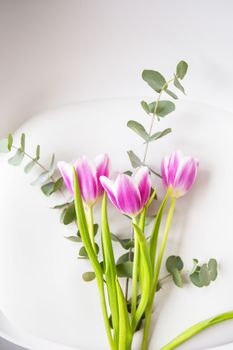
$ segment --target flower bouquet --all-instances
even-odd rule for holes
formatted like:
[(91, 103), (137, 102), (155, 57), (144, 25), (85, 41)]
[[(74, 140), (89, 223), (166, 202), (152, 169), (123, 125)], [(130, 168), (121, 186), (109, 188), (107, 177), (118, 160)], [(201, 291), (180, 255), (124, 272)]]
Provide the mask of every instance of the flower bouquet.
[[(83, 281), (97, 283), (105, 328), (110, 350), (131, 350), (135, 332), (141, 330), (143, 334), (140, 349), (145, 350), (149, 348), (149, 338), (152, 314), (157, 312), (155, 305), (158, 293), (163, 293), (163, 281), (170, 278), (176, 287), (181, 288), (189, 281), (194, 287), (201, 288), (206, 287), (217, 279), (218, 267), (216, 259), (210, 258), (204, 265), (194, 258), (192, 271), (185, 270), (182, 257), (174, 255), (164, 258), (168, 238), (176, 205), (179, 205), (179, 198), (187, 194), (194, 184), (198, 171), (198, 160), (193, 157), (183, 157), (180, 151), (175, 151), (162, 159), (160, 172), (155, 171), (147, 162), (149, 145), (171, 133), (171, 128), (154, 131), (156, 120), (158, 125), (162, 119), (175, 110), (175, 102), (178, 97), (173, 88), (184, 94), (183, 80), (189, 67), (185, 61), (180, 61), (177, 66), (172, 78), (167, 80), (158, 71), (144, 70), (141, 77), (153, 90), (156, 95), (155, 101), (148, 103), (142, 100), (141, 105), (151, 123), (148, 132), (142, 124), (134, 120), (128, 121), (127, 126), (144, 141), (144, 154), (141, 160), (131, 149), (128, 153), (132, 168), (122, 173), (111, 171), (110, 160), (107, 154), (99, 155), (95, 160), (95, 167), (86, 157), (82, 156), (72, 164), (60, 161), (56, 165), (54, 154), (48, 169), (40, 161), (40, 145), (36, 149), (35, 156), (31, 156), (25, 149), (25, 134), (22, 134), (20, 146), (15, 145), (13, 137), (10, 133), (7, 138), (0, 141), (0, 151), (6, 153), (15, 150), (15, 154), (8, 160), (10, 165), (19, 166), (25, 157), (31, 159), (24, 169), (25, 173), (29, 173), (35, 165), (42, 168), (42, 172), (33, 183), (40, 186), (43, 193), (48, 197), (57, 192), (66, 198), (66, 190), (71, 198), (64, 203), (60, 203), (54, 207), (61, 210), (61, 220), (65, 225), (72, 223), (77, 226), (77, 234), (66, 238), (73, 242), (82, 244), (78, 254), (80, 258), (88, 259), (93, 270), (83, 273)], [(194, 335), (210, 326), (233, 317), (233, 310), (210, 318), (194, 325), (163, 346), (163, 350), (174, 349)], [(118, 215), (123, 215), (128, 218), (131, 228), (126, 238), (122, 239), (112, 232), (108, 212), (109, 206), (115, 207)], [(125, 251), (117, 260), (112, 242), (118, 242)], [(164, 189), (162, 202), (158, 204), (157, 185), (161, 181)], [(101, 208), (98, 218), (92, 208), (100, 203)], [(161, 268), (164, 263), (168, 273), (161, 277)], [(101, 245), (97, 244), (97, 234), (101, 237)], [(165, 93), (170, 99), (162, 100)], [(56, 170), (60, 171), (60, 176), (56, 176)], [(152, 331), (156, 333), (156, 327)]]

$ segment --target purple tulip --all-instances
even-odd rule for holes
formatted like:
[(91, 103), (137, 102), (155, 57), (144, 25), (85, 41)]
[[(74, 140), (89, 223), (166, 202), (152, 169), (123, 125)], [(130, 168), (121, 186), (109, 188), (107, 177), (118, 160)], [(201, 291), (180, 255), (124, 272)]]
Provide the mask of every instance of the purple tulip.
[(114, 182), (105, 176), (100, 176), (100, 181), (102, 185), (107, 193), (109, 198), (114, 205), (123, 213), (132, 217), (136, 217), (142, 210), (145, 206), (149, 198), (150, 194), (151, 184), (148, 168), (144, 167), (141, 167), (136, 170), (135, 174), (131, 177), (127, 175), (123, 174), (119, 174)]
[(183, 157), (179, 151), (174, 152), (169, 156), (164, 158), (161, 165), (162, 180), (165, 187), (170, 187), (172, 191), (172, 196), (177, 198), (183, 196), (192, 186), (196, 178), (198, 163), (196, 159), (189, 157)]
[[(89, 162), (85, 156), (81, 157), (78, 161), (75, 162), (74, 166), (76, 170), (78, 176), (81, 193), (83, 199), (88, 206), (92, 206), (96, 201), (98, 197), (102, 195), (104, 190), (100, 182), (100, 176), (109, 176), (110, 168), (110, 161), (108, 155), (98, 155), (95, 160), (96, 168), (94, 169)], [(74, 186), (73, 169), (73, 165), (62, 161), (58, 163), (58, 167), (64, 180), (64, 182), (67, 188), (72, 195), (74, 194)]]

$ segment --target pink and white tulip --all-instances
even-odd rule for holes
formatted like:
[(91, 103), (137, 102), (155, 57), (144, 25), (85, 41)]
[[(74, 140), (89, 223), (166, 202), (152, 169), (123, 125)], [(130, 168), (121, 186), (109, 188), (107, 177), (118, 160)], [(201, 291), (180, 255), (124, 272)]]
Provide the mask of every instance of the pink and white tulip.
[(67, 188), (72, 195), (74, 194), (74, 186), (73, 165), (76, 170), (77, 176), (78, 176), (81, 194), (84, 201), (88, 206), (92, 206), (96, 201), (98, 197), (102, 195), (104, 190), (100, 182), (100, 176), (109, 176), (110, 168), (110, 162), (109, 158), (106, 154), (97, 156), (95, 160), (96, 167), (94, 169), (86, 157), (84, 156), (77, 160), (74, 165), (67, 163), (62, 161), (58, 162), (58, 167), (64, 180), (64, 182)]
[(171, 188), (171, 192), (172, 196), (177, 198), (183, 196), (192, 186), (196, 178), (198, 165), (198, 161), (191, 157), (183, 157), (179, 151), (175, 151), (169, 156), (164, 158), (161, 165), (162, 180), (165, 187)]
[(132, 217), (136, 217), (142, 210), (145, 206), (150, 196), (151, 184), (148, 168), (144, 167), (139, 167), (136, 171), (132, 177), (124, 174), (119, 174), (115, 181), (111, 181), (108, 177), (104, 176), (100, 176), (100, 181), (102, 185), (107, 193), (109, 198), (116, 208), (120, 210), (123, 213)]

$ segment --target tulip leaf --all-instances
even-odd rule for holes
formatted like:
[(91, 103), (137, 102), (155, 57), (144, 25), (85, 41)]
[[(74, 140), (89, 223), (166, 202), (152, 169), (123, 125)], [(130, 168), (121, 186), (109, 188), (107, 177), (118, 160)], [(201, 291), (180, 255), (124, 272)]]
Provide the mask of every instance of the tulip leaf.
[(188, 66), (188, 64), (184, 61), (183, 60), (179, 62), (176, 68), (176, 74), (177, 78), (182, 79), (183, 79), (187, 72)]
[(116, 242), (120, 243), (121, 247), (127, 250), (134, 247), (134, 240), (128, 239), (121, 239), (117, 236), (112, 233), (111, 234), (111, 239)]
[(170, 128), (169, 128), (165, 129), (165, 130), (154, 133), (148, 140), (148, 142), (151, 142), (159, 139), (165, 136), (170, 133), (171, 133), (172, 129)]
[(131, 150), (127, 152), (129, 158), (132, 166), (134, 168), (136, 168), (142, 165), (143, 164), (139, 157)]
[(71, 203), (70, 203), (68, 207), (65, 210), (64, 218), (63, 219), (63, 223), (64, 225), (68, 225), (74, 221), (76, 220), (76, 215), (74, 202), (73, 202)]
[(166, 100), (162, 100), (164, 101), (159, 101), (156, 111), (156, 115), (160, 117), (164, 117), (175, 110), (175, 104), (173, 102)]
[(184, 94), (186, 94), (184, 88), (180, 82), (177, 78), (175, 74), (174, 77), (174, 86), (178, 89)]
[(18, 149), (13, 157), (11, 157), (8, 161), (8, 163), (14, 166), (19, 166), (22, 162), (24, 158), (24, 152), (20, 149)]
[(178, 97), (175, 93), (168, 89), (163, 90), (171, 97), (176, 100), (178, 99)]
[(164, 77), (158, 72), (153, 70), (145, 70), (142, 72), (142, 76), (143, 80), (147, 82), (150, 87), (154, 90), (159, 93), (160, 91), (166, 87), (166, 81)]
[(82, 274), (82, 277), (85, 282), (89, 282), (95, 279), (96, 277), (96, 276), (95, 272), (91, 271), (90, 272), (86, 272)]
[(68, 240), (69, 240), (73, 242), (78, 243), (82, 242), (81, 238), (78, 236), (68, 236), (64, 237)]
[(128, 120), (127, 126), (141, 137), (145, 140), (147, 140), (149, 136), (145, 129), (143, 125), (142, 125), (136, 121), (132, 120), (130, 120), (129, 122)]
[(129, 261), (127, 262), (126, 262), (116, 265), (117, 273), (118, 277), (121, 277), (132, 278), (133, 262)]
[(148, 103), (144, 101), (141, 101), (141, 105), (144, 110), (147, 114), (150, 114), (151, 113)]

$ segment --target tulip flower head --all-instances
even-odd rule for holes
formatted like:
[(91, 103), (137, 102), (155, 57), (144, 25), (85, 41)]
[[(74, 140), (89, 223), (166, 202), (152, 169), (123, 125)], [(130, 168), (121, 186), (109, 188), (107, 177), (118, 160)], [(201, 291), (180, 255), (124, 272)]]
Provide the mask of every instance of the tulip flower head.
[[(104, 190), (100, 182), (100, 176), (109, 176), (110, 168), (110, 162), (109, 158), (106, 154), (104, 155), (100, 155), (95, 158), (95, 163), (96, 165), (95, 170), (84, 155), (80, 159), (75, 162), (74, 167), (76, 171), (79, 181), (80, 189), (82, 197), (87, 206), (91, 206), (95, 203), (98, 197), (102, 195)], [(74, 186), (73, 165), (62, 161), (58, 162), (58, 167), (64, 180), (64, 182), (67, 188), (72, 195), (74, 194)]]
[(106, 192), (109, 198), (116, 208), (120, 210), (123, 213), (132, 217), (136, 217), (142, 210), (145, 206), (148, 200), (150, 195), (151, 185), (148, 168), (144, 167), (139, 167), (136, 171), (132, 177), (124, 174), (119, 174), (115, 181), (111, 181), (108, 177), (104, 176), (100, 176), (100, 181)]
[(171, 195), (176, 198), (183, 196), (192, 186), (196, 178), (198, 163), (196, 159), (189, 157), (183, 157), (179, 151), (175, 151), (169, 156), (164, 158), (162, 162), (161, 167), (162, 179), (164, 186), (171, 189)]

